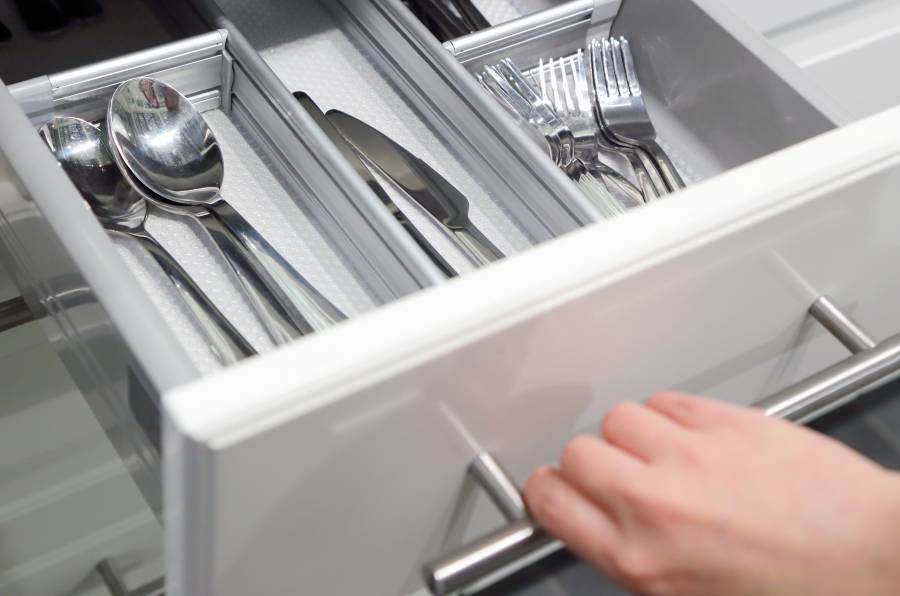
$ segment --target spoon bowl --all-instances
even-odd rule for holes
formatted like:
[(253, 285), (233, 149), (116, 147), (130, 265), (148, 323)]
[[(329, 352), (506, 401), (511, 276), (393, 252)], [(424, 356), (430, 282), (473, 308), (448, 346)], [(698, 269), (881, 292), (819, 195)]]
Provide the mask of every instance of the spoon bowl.
[(210, 205), (219, 200), (224, 174), (224, 160), (214, 134), (199, 111), (195, 109), (189, 100), (171, 86), (152, 78), (136, 78), (122, 83), (113, 95), (108, 112), (108, 125), (110, 138), (123, 165), (154, 194), (166, 200), (185, 205)]
[(100, 127), (79, 118), (57, 116), (40, 128), (39, 133), (94, 213), (107, 228), (111, 226), (124, 231), (138, 231), (143, 228), (148, 212), (146, 201), (124, 179), (108, 148)]

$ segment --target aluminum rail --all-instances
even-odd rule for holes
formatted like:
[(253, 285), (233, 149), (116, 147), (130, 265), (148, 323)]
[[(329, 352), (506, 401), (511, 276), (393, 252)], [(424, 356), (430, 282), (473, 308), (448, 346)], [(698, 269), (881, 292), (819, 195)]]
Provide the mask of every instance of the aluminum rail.
[[(900, 333), (876, 344), (850, 316), (840, 310), (827, 296), (822, 296), (810, 307), (809, 314), (854, 354), (850, 357), (753, 405), (768, 415), (798, 423), (806, 423), (851, 401), (860, 394), (900, 376)], [(515, 486), (514, 482), (489, 454), (481, 453), (472, 463), (468, 472), (510, 519), (509, 524), (424, 567), (425, 584), (435, 596), (476, 591), (561, 548), (561, 544), (536, 525), (527, 515), (516, 517), (509, 514), (517, 508), (499, 506), (503, 499), (498, 493), (509, 493), (497, 487)]]

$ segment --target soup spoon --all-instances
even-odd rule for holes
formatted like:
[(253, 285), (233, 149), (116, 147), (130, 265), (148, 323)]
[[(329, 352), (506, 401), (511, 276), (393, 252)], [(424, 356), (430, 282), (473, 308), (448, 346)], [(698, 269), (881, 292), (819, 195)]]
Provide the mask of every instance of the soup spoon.
[(199, 323), (210, 349), (221, 364), (230, 364), (256, 353), (254, 349), (172, 256), (152, 235), (145, 227), (147, 218), (154, 208), (124, 180), (108, 149), (101, 130), (94, 124), (75, 117), (56, 117), (40, 128), (40, 134), (101, 224), (108, 232), (124, 235), (137, 240), (142, 247), (148, 251), (177, 289), (179, 294)]
[(248, 266), (301, 335), (321, 330), (347, 317), (320, 293), (276, 251), (262, 235), (222, 197), (221, 190), (224, 177), (224, 159), (213, 132), (199, 111), (173, 87), (153, 78), (136, 78), (122, 83), (114, 93), (108, 110), (107, 121), (114, 158), (160, 200), (197, 216), (219, 242), (225, 230), (238, 241), (229, 248)]

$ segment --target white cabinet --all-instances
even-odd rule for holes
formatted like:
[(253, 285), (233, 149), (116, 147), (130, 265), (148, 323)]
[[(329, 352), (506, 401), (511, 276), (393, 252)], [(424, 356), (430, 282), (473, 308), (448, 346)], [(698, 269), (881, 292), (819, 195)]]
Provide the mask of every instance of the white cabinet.
[(765, 34), (775, 46), (807, 72), (812, 80), (830, 94), (846, 113), (854, 118), (862, 118), (900, 103), (900, 85), (893, 74), (900, 64), (900, 6), (890, 0), (844, 0), (775, 2), (769, 1), (723, 0), (725, 4), (754, 27)]
[[(899, 110), (832, 131), (838, 119), (796, 68), (739, 19), (712, 0), (630, 0), (629, 34), (642, 49), (638, 58), (660, 127), (687, 162), (697, 164), (697, 181), (684, 193), (602, 222), (570, 183), (478, 88), (468, 71), (404, 15), (398, 2), (338, 3), (332, 22), (317, 3), (269, 2), (265, 10), (219, 23), (231, 29), (15, 87), (0, 90), (3, 247), (17, 282), (54, 331), (73, 375), (129, 439), (116, 445), (148, 479), (160, 473), (153, 409), (161, 398), (168, 594), (198, 596), (242, 596), (249, 593), (410, 594), (423, 589), (421, 566), (502, 522), (465, 479), (468, 463), (481, 449), (497, 454), (520, 483), (537, 464), (552, 461), (573, 433), (593, 431), (610, 405), (671, 387), (748, 405), (847, 356), (843, 348), (807, 318), (807, 309), (818, 296), (829, 295), (881, 339), (900, 330), (900, 283), (892, 273), (900, 245), (892, 223), (900, 216)], [(329, 277), (336, 287), (357, 283), (360, 297), (348, 322), (224, 369), (203, 371), (165, 309), (79, 202), (77, 193), (33, 132), (41, 118), (68, 110), (97, 118), (115, 83), (135, 74), (154, 74), (179, 83), (221, 128), (226, 120), (244, 134), (230, 137), (248, 161), (260, 160), (256, 179), (295, 196), (310, 213), (310, 228), (332, 237), (307, 255), (313, 264), (347, 268)], [(466, 188), (512, 256), (452, 280), (441, 280), (327, 140), (291, 99), (292, 84), (316, 82), (299, 69), (336, 48), (349, 71), (369, 65), (355, 90), (379, 94), (370, 114), (397, 135), (417, 136), (427, 161)], [(251, 50), (240, 29), (261, 52)]]

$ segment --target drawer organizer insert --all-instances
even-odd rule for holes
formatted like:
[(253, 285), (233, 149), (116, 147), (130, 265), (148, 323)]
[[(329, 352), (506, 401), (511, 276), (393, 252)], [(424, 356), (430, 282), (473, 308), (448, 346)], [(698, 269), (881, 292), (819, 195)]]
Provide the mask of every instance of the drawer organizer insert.
[(608, 1), (576, 0), (445, 43), (445, 46), (473, 77), (487, 66), (509, 57), (523, 73), (537, 70), (541, 61), (575, 55), (589, 40), (610, 35), (627, 37), (633, 52), (642, 91), (657, 133), (687, 182), (696, 182), (830, 130), (839, 119), (798, 71), (762, 38), (717, 3), (706, 0), (642, 0)]

